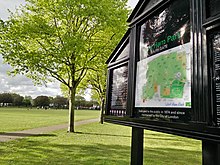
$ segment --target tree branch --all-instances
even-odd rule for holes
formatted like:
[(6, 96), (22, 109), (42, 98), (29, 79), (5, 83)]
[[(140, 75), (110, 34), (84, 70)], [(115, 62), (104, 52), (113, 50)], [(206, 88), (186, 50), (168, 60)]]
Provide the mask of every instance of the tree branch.
[(67, 55), (67, 51), (66, 51), (64, 43), (61, 37), (61, 36), (57, 23), (56, 18), (54, 18), (54, 23), (58, 33), (58, 37), (63, 47), (63, 48)]

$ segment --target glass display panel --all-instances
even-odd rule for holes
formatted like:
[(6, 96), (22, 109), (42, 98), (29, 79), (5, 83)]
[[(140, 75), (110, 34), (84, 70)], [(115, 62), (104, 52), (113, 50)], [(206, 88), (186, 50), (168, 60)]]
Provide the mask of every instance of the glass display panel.
[(206, 5), (207, 9), (207, 17), (211, 17), (216, 15), (219, 14), (220, 14), (220, 1), (218, 0), (207, 0), (207, 7)]
[(128, 76), (128, 66), (126, 65), (112, 70), (113, 74), (112, 78), (111, 95), (111, 107), (110, 114), (113, 115), (119, 116), (122, 115), (122, 116), (126, 114), (126, 106), (127, 100)]
[(219, 33), (214, 34), (212, 41), (212, 47), (213, 65), (213, 93), (214, 97), (213, 101), (214, 111), (214, 119), (217, 126), (220, 126), (220, 32), (217, 32)]
[(115, 61), (117, 61), (124, 58), (129, 56), (130, 44), (127, 44), (126, 46), (120, 54)]
[[(171, 3), (169, 6), (150, 17), (140, 26), (140, 53), (139, 59), (141, 60), (137, 62), (136, 83), (135, 105), (137, 112), (137, 116), (141, 117), (158, 118), (165, 120), (188, 120), (188, 115), (189, 111), (185, 110), (191, 108), (191, 58), (192, 50), (190, 40), (190, 4), (188, 0), (178, 0)], [(162, 107), (165, 110), (161, 110)]]

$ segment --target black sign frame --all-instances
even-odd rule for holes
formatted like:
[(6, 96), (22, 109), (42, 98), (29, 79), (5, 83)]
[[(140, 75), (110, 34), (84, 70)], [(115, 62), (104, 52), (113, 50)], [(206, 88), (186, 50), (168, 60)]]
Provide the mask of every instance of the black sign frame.
[[(192, 106), (189, 114), (190, 118), (186, 121), (182, 121), (178, 122), (174, 121), (150, 120), (139, 117), (135, 110), (135, 95), (136, 73), (139, 49), (139, 44), (140, 25), (148, 18), (169, 5), (176, 0), (164, 1), (159, 2), (154, 6), (148, 10), (144, 11), (140, 14), (132, 14), (137, 18), (131, 19), (130, 28), (116, 49), (120, 49), (129, 36), (130, 50), (130, 57), (125, 61), (129, 64), (128, 82), (127, 111), (125, 116), (117, 116), (109, 115), (110, 93), (107, 87), (107, 95), (105, 122), (109, 122), (134, 127), (158, 131), (197, 139), (214, 141), (220, 143), (220, 127), (216, 126), (215, 121), (215, 112), (212, 99), (213, 99), (213, 81), (211, 77), (213, 71), (211, 61), (212, 63), (211, 53), (210, 55), (209, 35), (215, 26), (219, 26), (217, 22), (220, 22), (220, 16), (209, 17), (206, 13), (206, 1), (193, 0), (189, 0), (190, 4), (190, 16), (191, 32), (192, 51), (191, 64), (192, 68), (191, 75), (191, 85), (192, 89), (191, 94), (191, 98)], [(111, 86), (111, 74), (109, 74), (107, 86)], [(110, 73), (113, 65), (107, 61), (109, 68), (109, 73)], [(117, 53), (113, 52), (113, 55), (110, 56), (110, 59)], [(174, 110), (178, 110), (178, 108), (173, 108)]]

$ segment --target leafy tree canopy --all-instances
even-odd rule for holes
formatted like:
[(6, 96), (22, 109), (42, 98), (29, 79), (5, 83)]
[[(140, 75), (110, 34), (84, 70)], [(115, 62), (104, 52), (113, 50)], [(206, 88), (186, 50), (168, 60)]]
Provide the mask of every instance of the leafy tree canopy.
[(34, 105), (37, 106), (43, 107), (48, 106), (49, 106), (50, 102), (50, 100), (48, 96), (37, 96), (34, 100)]
[[(3, 56), (3, 58), (15, 69), (11, 72), (15, 74), (20, 73), (24, 74), (33, 79), (38, 83), (47, 82), (51, 76), (69, 87), (73, 85), (76, 86), (84, 76), (87, 69), (92, 68), (92, 65), (97, 59), (102, 58), (102, 55), (105, 49), (109, 49), (110, 41), (112, 39), (117, 35), (121, 35), (121, 29), (122, 31), (126, 28), (124, 21), (127, 16), (127, 9), (122, 9), (125, 5), (126, 1), (122, 0), (117, 1), (113, 0), (109, 1), (99, 0), (88, 1), (88, 0), (75, 1), (65, 0), (47, 0), (27, 0), (28, 3), (18, 12), (12, 15), (9, 21), (5, 22), (4, 31), (2, 38), (0, 51)], [(73, 81), (76, 83), (71, 83)]]

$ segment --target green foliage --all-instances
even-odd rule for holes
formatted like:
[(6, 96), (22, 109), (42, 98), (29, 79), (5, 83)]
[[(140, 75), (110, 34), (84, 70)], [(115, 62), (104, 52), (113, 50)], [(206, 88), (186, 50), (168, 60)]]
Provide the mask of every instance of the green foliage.
[(32, 105), (32, 99), (33, 98), (29, 97), (26, 96), (22, 102), (22, 104), (26, 107), (31, 107)]
[(12, 93), (0, 93), (0, 106), (9, 106), (7, 105), (19, 106), (23, 105), (23, 103), (24, 97), (19, 95), (20, 94)]
[(48, 96), (38, 96), (33, 100), (34, 102), (34, 106), (44, 107), (49, 106), (50, 102), (50, 100)]
[(23, 102), (24, 98), (25, 97), (21, 96), (18, 94), (13, 93), (12, 95), (11, 93), (13, 100), (13, 105), (16, 106), (21, 106)]
[(53, 99), (52, 100), (53, 105), (54, 103), (53, 107), (58, 108), (66, 108), (66, 107), (68, 104), (68, 99), (64, 97), (60, 96), (57, 96)]
[(5, 103), (13, 103), (13, 98), (11, 94), (9, 93), (1, 93), (0, 96), (0, 104), (1, 102), (4, 106)]
[[(108, 51), (111, 40), (115, 35), (119, 37), (126, 27), (125, 21), (127, 17), (128, 11), (125, 7), (126, 1), (124, 0), (117, 1), (113, 0), (107, 1), (102, 0), (100, 1), (94, 0), (91, 2), (86, 0), (82, 1), (74, 1), (64, 0), (56, 1), (32, 0), (28, 0), (27, 5), (23, 7), (16, 13), (12, 15), (9, 20), (4, 23), (0, 52), (3, 56), (4, 60), (10, 64), (13, 68), (12, 74), (22, 73), (33, 79), (37, 83), (43, 83), (48, 81), (51, 76), (69, 87), (77, 86), (77, 85), (85, 75), (87, 70), (93, 67), (95, 60), (99, 60), (107, 48)], [(75, 82), (74, 84), (70, 82)]]
[(84, 97), (79, 95), (76, 95), (75, 100), (78, 101), (86, 101)]

